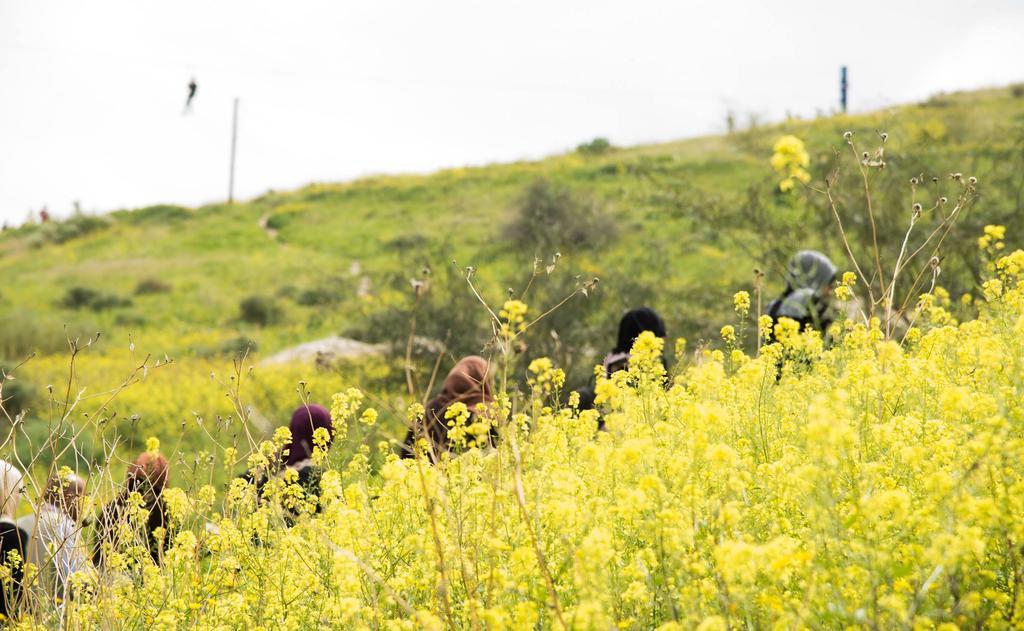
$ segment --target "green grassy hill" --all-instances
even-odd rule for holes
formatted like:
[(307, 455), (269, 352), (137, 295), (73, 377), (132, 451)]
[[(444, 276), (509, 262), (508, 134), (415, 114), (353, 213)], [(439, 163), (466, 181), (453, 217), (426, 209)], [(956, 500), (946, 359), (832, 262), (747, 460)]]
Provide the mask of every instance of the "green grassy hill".
[[(846, 129), (872, 151), (880, 142), (875, 130), (888, 132), (886, 171), (871, 175), (878, 194), (882, 248), (898, 247), (910, 211), (909, 178), (960, 172), (979, 177), (980, 200), (963, 219), (946, 247), (943, 282), (954, 295), (972, 290), (978, 263), (972, 239), (987, 222), (1009, 225), (1008, 242), (1018, 243), (1024, 184), (1024, 89), (1017, 87), (938, 96), (926, 102), (862, 115), (791, 121), (730, 134), (648, 146), (566, 154), (539, 161), (442, 171), (428, 176), (380, 176), (340, 184), (318, 183), (290, 192), (270, 192), (249, 202), (192, 209), (160, 206), (8, 230), (0, 238), (0, 357), (7, 368), (36, 353), (4, 388), (27, 412), (19, 453), (29, 453), (28, 439), (42, 440), (61, 420), (82, 424), (82, 412), (103, 416), (121, 439), (137, 443), (151, 433), (195, 447), (239, 436), (240, 428), (212, 421), (253, 408), (275, 425), (299, 402), (298, 381), (319, 401), (344, 384), (370, 385), (387, 394), (385, 408), (402, 410), (405, 380), (398, 355), (332, 367), (291, 366), (247, 368), (272, 353), (305, 341), (338, 333), (369, 342), (404, 342), (415, 310), (418, 335), (447, 342), (452, 355), (481, 350), (488, 340), (488, 316), (464, 280), (464, 267), (475, 267), (473, 282), (489, 305), (500, 305), (509, 287), (520, 293), (529, 283), (536, 256), (546, 264), (559, 251), (562, 255), (553, 274), (541, 273), (525, 298), (532, 308), (545, 309), (594, 276), (601, 281), (590, 297), (576, 296), (531, 336), (523, 356), (552, 355), (579, 383), (611, 343), (618, 318), (629, 307), (647, 303), (666, 315), (671, 337), (684, 336), (694, 344), (715, 338), (719, 326), (731, 318), (731, 294), (751, 287), (755, 267), (767, 272), (766, 300), (781, 287), (779, 270), (790, 252), (801, 246), (829, 251), (842, 269), (847, 263), (823, 197), (805, 189), (782, 195), (768, 160), (777, 137), (792, 133), (806, 142), (815, 183), (829, 174)], [(857, 206), (858, 181), (847, 171), (841, 200), (852, 235), (865, 235), (864, 211)], [(152, 371), (105, 406), (103, 397), (148, 356), (175, 360)], [(71, 372), (64, 325), (73, 337), (103, 332)], [(435, 354), (421, 348), (414, 354), (416, 390), (423, 391), (429, 381)], [(85, 460), (105, 460), (114, 439), (108, 436), (80, 449)], [(422, 277), (429, 267), (429, 290), (417, 306), (409, 280)], [(248, 345), (255, 349), (240, 366), (243, 387), (231, 379), (234, 358)], [(64, 401), (85, 387), (84, 400), (70, 415)], [(395, 437), (400, 430), (394, 419), (375, 438)], [(560, 214), (559, 224), (547, 229), (544, 218)], [(252, 298), (247, 320), (240, 305)]]

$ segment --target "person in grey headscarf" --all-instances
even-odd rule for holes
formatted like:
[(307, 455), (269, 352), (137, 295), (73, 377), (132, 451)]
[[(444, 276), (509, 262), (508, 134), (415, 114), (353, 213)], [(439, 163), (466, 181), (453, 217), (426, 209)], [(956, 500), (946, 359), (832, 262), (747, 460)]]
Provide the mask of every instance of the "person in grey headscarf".
[(83, 479), (74, 474), (65, 476), (55, 472), (48, 480), (39, 503), (32, 512), (21, 517), (16, 524), (29, 535), (26, 552), (27, 561), (35, 564), (38, 572), (37, 585), (52, 600), (58, 602), (67, 601), (71, 594), (70, 577), (77, 572), (84, 572), (92, 568), (82, 533), (79, 511), (86, 492), (86, 485)]
[(773, 327), (783, 317), (796, 321), (802, 331), (809, 327), (824, 333), (832, 323), (832, 318), (829, 312), (829, 304), (837, 274), (837, 267), (821, 252), (810, 250), (804, 250), (796, 253), (787, 264), (786, 273), (786, 288), (780, 297), (769, 304), (765, 312), (773, 319)]

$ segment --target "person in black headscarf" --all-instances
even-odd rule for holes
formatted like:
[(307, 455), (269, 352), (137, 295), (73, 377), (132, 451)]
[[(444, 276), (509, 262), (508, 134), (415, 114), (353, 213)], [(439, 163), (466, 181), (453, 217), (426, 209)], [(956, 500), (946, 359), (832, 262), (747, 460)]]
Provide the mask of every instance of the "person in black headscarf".
[(786, 275), (786, 288), (779, 298), (771, 302), (766, 309), (766, 314), (772, 318), (773, 328), (780, 318), (785, 317), (796, 321), (802, 331), (809, 327), (824, 333), (832, 323), (833, 319), (829, 313), (829, 301), (837, 274), (837, 268), (823, 253), (811, 250), (803, 250), (795, 254), (787, 264)]
[(616, 345), (603, 361), (605, 371), (608, 376), (621, 370), (625, 370), (628, 366), (629, 355), (633, 345), (641, 333), (649, 331), (663, 340), (666, 336), (666, 327), (663, 319), (652, 309), (648, 307), (642, 307), (628, 311), (620, 321)]
[[(648, 331), (660, 338), (664, 339), (667, 334), (666, 326), (662, 317), (655, 311), (648, 307), (640, 307), (629, 311), (621, 318), (618, 329), (617, 341), (614, 348), (605, 357), (602, 363), (605, 375), (610, 377), (613, 373), (627, 369), (631, 350), (634, 343), (641, 333)], [(592, 384), (576, 390), (579, 397), (579, 410), (593, 409), (595, 396)], [(599, 429), (603, 429), (604, 424), (603, 420), (599, 420)]]

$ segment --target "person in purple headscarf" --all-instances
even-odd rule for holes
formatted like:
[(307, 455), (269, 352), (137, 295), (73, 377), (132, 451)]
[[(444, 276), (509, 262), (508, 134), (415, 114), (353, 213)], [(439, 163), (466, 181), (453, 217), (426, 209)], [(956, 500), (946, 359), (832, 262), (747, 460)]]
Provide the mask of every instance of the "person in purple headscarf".
[(300, 471), (312, 465), (311, 460), (314, 446), (313, 439), (314, 432), (318, 429), (326, 429), (328, 433), (327, 448), (329, 448), (333, 437), (333, 426), (330, 413), (326, 408), (320, 405), (312, 404), (301, 406), (294, 411), (289, 426), (292, 438), (291, 442), (285, 449), (284, 462), (286, 466)]
[[(329, 450), (334, 432), (330, 412), (322, 405), (310, 404), (301, 406), (294, 411), (289, 426), (292, 441), (282, 449), (280, 461), (270, 466), (277, 466), (277, 471), (247, 471), (242, 478), (254, 483), (260, 496), (264, 486), (271, 477), (282, 475), (287, 468), (297, 471), (299, 485), (306, 492), (307, 496), (318, 496), (320, 491), (321, 468), (313, 462), (312, 457), (314, 449), (314, 433), (321, 428), (327, 430), (327, 441), (324, 448)], [(320, 506), (317, 502), (316, 511), (320, 511)]]

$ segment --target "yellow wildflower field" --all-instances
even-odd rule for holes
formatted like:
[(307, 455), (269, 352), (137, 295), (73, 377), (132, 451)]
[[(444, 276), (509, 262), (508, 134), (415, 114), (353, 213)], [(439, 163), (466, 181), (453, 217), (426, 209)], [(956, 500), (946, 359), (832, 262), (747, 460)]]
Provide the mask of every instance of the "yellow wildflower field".
[[(923, 300), (905, 343), (886, 339), (878, 321), (838, 323), (828, 344), (819, 334), (782, 331), (756, 355), (701, 349), (687, 356), (686, 369), (666, 377), (661, 340), (646, 332), (635, 344), (629, 370), (597, 379), (598, 412), (561, 406), (559, 370), (544, 358), (530, 365), (533, 395), (522, 399), (499, 394), (492, 405), (501, 440), (495, 449), (470, 448), (433, 466), (427, 458), (400, 460), (388, 442), (355, 448), (352, 456), (314, 454), (324, 465), (319, 497), (304, 497), (293, 475), (270, 481), (258, 499), (253, 484), (237, 478), (222, 492), (210, 485), (164, 491), (172, 520), (170, 543), (159, 568), (141, 547), (112, 558), (118, 572), (74, 576), (77, 597), (61, 607), (37, 603), (24, 624), (64, 624), (71, 628), (617, 629), (836, 628), (1019, 628), (1024, 622), (1021, 583), (1024, 566), (1024, 346), (1024, 251), (997, 259), (976, 319), (959, 323), (935, 300)], [(334, 397), (333, 420), (341, 427), (377, 421), (362, 391), (346, 390)], [(288, 438), (285, 432), (253, 450), (248, 466), (260, 468)], [(522, 322), (525, 304), (506, 310), (507, 336)], [(215, 454), (211, 467), (233, 467), (238, 454)], [(737, 311), (747, 313), (750, 296), (737, 295)], [(596, 433), (597, 415), (603, 414), (607, 429)], [(385, 462), (371, 472), (376, 449)]]

